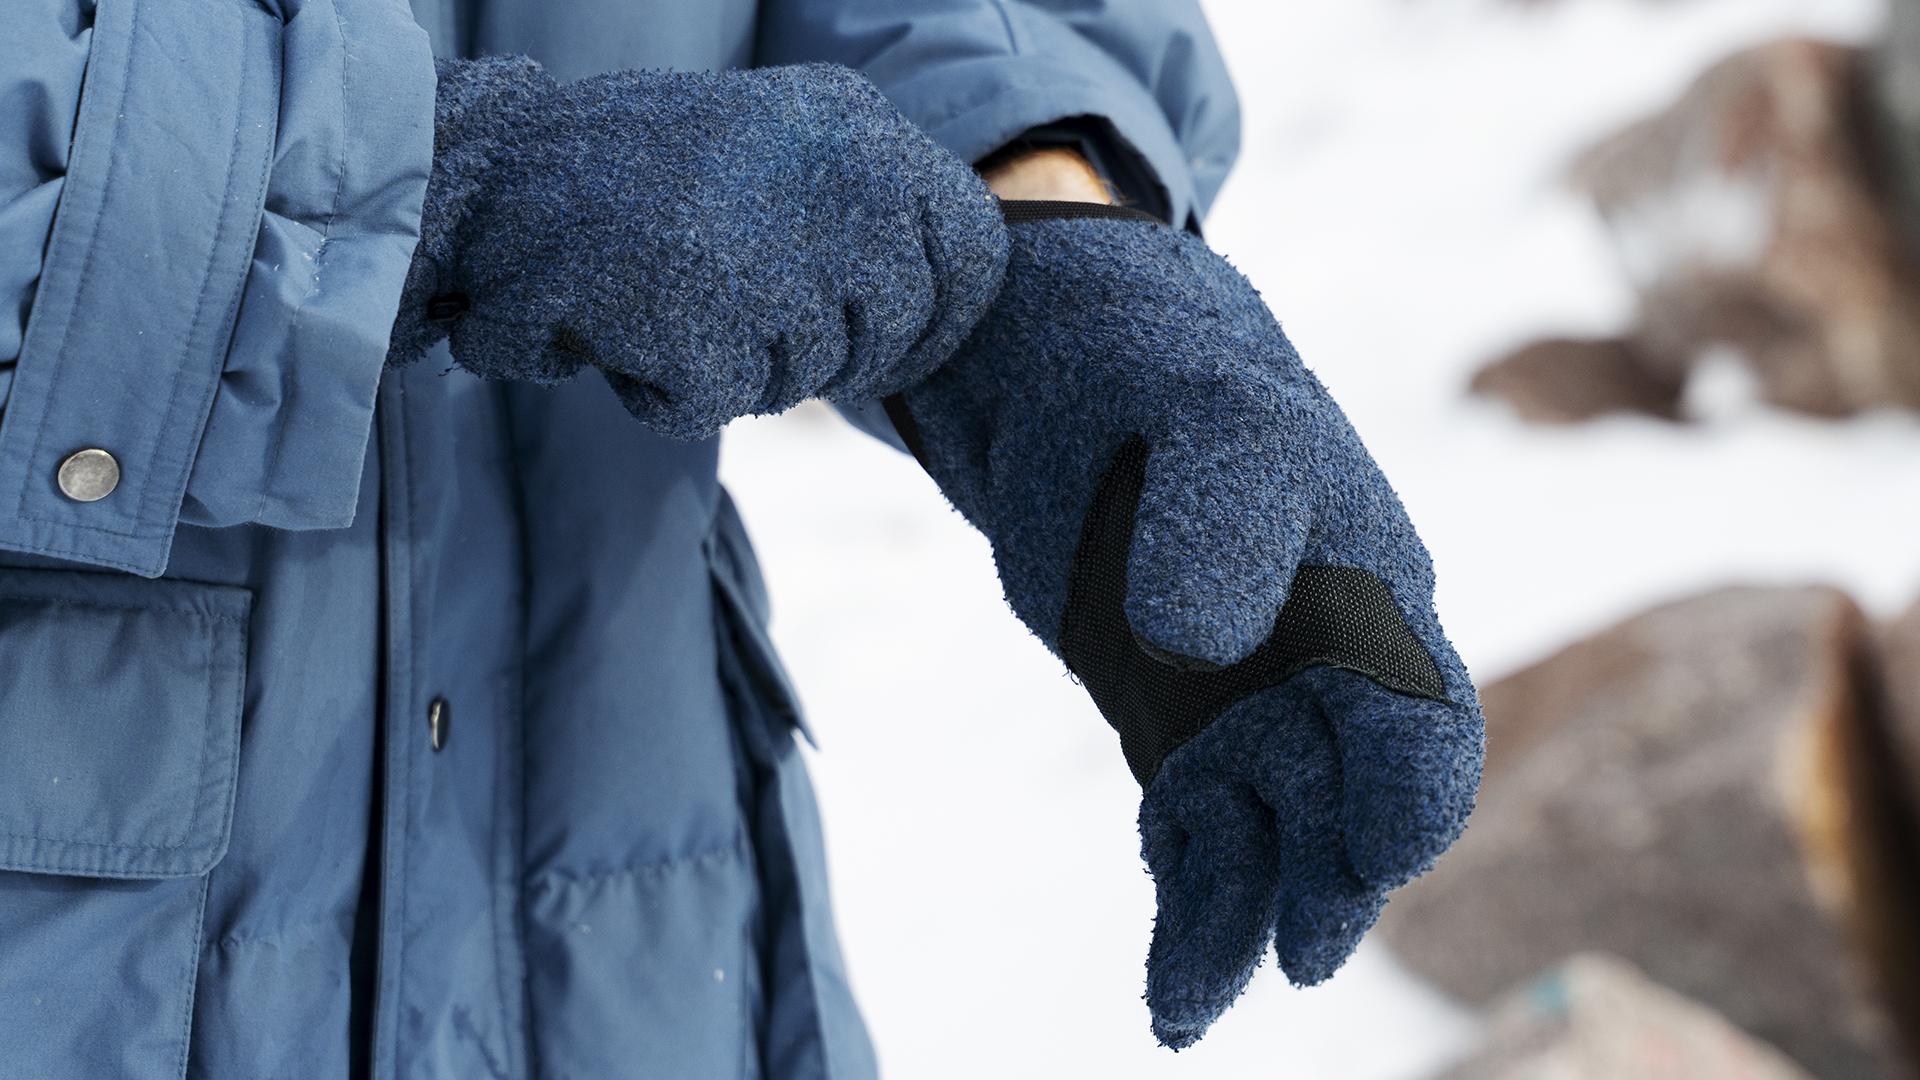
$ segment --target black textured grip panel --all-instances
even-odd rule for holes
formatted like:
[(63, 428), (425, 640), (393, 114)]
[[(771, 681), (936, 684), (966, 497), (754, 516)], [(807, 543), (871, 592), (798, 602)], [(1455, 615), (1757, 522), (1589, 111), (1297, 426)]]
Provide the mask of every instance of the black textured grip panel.
[(1225, 668), (1167, 655), (1144, 645), (1133, 632), (1124, 612), (1128, 565), (1139, 498), (1145, 481), (1148, 447), (1136, 436), (1122, 447), (1096, 491), (1073, 562), (1060, 642), (1060, 654), (1118, 734), (1130, 768), (1143, 787), (1150, 782), (1164, 759), (1238, 700), (1282, 682), (1310, 666), (1332, 666), (1352, 670), (1398, 692), (1444, 701), (1444, 685), (1433, 659), (1408, 626), (1385, 583), (1366, 570), (1334, 566), (1301, 566), (1267, 640), (1249, 657)]

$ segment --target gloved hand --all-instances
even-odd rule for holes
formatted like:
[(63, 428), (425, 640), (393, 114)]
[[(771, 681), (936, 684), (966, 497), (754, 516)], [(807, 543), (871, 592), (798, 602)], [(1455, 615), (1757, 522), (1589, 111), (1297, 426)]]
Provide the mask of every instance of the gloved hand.
[(547, 383), (567, 379), (585, 364), (599, 368), (630, 411), (666, 435), (703, 438), (739, 415), (779, 411), (811, 396), (861, 402), (910, 384), (952, 353), (990, 302), (1005, 264), (1006, 232), (993, 197), (973, 171), (906, 121), (865, 78), (843, 67), (817, 65), (714, 73), (618, 72), (561, 86), (525, 57), (440, 62), (433, 164), (416, 251), (393, 332), (390, 363), (410, 362), (446, 335), (459, 365), (485, 377)]
[(1156, 1036), (1174, 1049), (1193, 1043), (1243, 989), (1270, 943), (1294, 983), (1316, 984), (1339, 968), (1379, 913), (1386, 893), (1426, 869), (1461, 831), (1474, 799), (1484, 746), (1477, 694), (1433, 613), (1431, 564), (1401, 505), (1341, 412), (1301, 361), (1251, 285), (1198, 239), (1124, 210), (1085, 204), (1006, 203), (1014, 239), (1005, 281), (995, 305), (949, 364), (887, 403), (897, 428), (956, 507), (988, 536), (1013, 610), (1071, 668), (1115, 729), (1144, 794), (1138, 821), (1159, 907), (1148, 959), (1147, 996)]

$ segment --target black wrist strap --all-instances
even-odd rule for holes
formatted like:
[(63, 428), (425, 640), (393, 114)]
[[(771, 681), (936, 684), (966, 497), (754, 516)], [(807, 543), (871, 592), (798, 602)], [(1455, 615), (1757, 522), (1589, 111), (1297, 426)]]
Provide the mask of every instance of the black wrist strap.
[(1136, 221), (1165, 225), (1162, 219), (1136, 208), (1112, 204), (1054, 200), (1001, 200), (1001, 208), (1004, 220), (1010, 225), (1046, 220), (1071, 219), (1111, 219)]

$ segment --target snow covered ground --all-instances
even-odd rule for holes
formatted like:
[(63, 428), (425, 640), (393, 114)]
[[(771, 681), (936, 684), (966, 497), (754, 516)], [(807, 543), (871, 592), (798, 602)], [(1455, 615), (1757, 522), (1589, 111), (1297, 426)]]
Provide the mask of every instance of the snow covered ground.
[[(1556, 432), (1526, 427), (1460, 393), (1474, 363), (1541, 330), (1607, 331), (1626, 319), (1628, 299), (1590, 214), (1557, 186), (1567, 157), (1620, 122), (1665, 102), (1713, 57), (1791, 29), (1857, 40), (1878, 24), (1881, 0), (1566, 0), (1534, 7), (1495, 0), (1217, 0), (1207, 5), (1243, 92), (1246, 152), (1209, 225), (1209, 237), (1259, 285), (1392, 476), (1436, 555), (1443, 617), (1470, 666), (1486, 680), (1652, 601), (1724, 581), (1834, 581), (1884, 615), (1920, 594), (1920, 422), (1896, 415), (1830, 425), (1745, 407), (1731, 379), (1707, 389), (1719, 421), (1687, 430), (1627, 420)], [(952, 513), (916, 467), (817, 409), (734, 428), (722, 470), (756, 536), (775, 596), (775, 628), (824, 746), (816, 759), (845, 948), (889, 1077), (998, 1077), (1421, 1077), (1473, 1038), (1471, 1015), (1426, 991), (1370, 946), (1326, 987), (1294, 992), (1272, 967), (1199, 1047), (1175, 1057), (1152, 1044), (1139, 994), (1153, 902), (1132, 829), (1137, 794), (1106, 726), (1049, 655), (1004, 611), (985, 544)]]

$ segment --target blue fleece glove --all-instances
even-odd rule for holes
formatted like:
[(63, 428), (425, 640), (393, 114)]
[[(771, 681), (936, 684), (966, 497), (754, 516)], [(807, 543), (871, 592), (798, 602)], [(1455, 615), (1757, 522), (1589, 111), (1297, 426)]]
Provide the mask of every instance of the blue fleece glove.
[(561, 86), (525, 57), (440, 62), (434, 159), (416, 252), (393, 333), (389, 362), (406, 363), (447, 335), (457, 363), (483, 377), (550, 383), (595, 366), (631, 412), (669, 436), (704, 438), (738, 415), (779, 411), (809, 397), (862, 402), (909, 385), (953, 352), (993, 297), (1005, 262), (1006, 232), (991, 194), (973, 171), (914, 127), (860, 74), (830, 64), (727, 72), (617, 72)]
[(1434, 616), (1432, 566), (1401, 505), (1344, 416), (1299, 358), (1251, 285), (1197, 238), (1121, 211), (1082, 204), (1006, 204), (1014, 245), (997, 302), (950, 363), (888, 403), (897, 428), (957, 508), (989, 537), (1012, 609), (1074, 671), (1115, 729), (1144, 794), (1138, 823), (1160, 906), (1148, 959), (1147, 996), (1156, 1035), (1174, 1049), (1193, 1043), (1242, 990), (1270, 945), (1293, 982), (1312, 985), (1333, 974), (1377, 917), (1387, 892), (1425, 870), (1461, 831), (1474, 799), (1484, 746), (1476, 691)]

